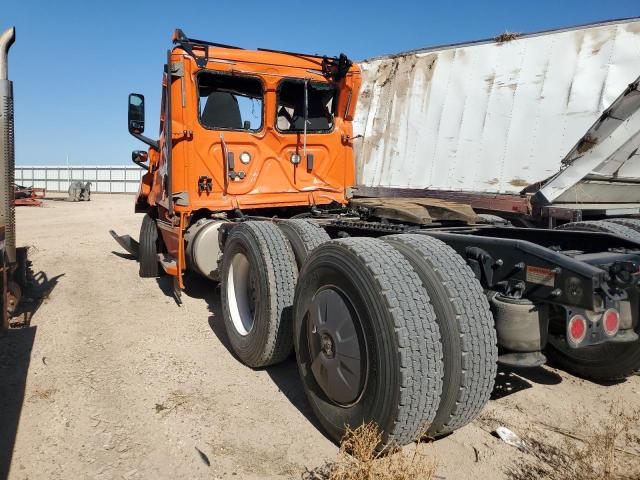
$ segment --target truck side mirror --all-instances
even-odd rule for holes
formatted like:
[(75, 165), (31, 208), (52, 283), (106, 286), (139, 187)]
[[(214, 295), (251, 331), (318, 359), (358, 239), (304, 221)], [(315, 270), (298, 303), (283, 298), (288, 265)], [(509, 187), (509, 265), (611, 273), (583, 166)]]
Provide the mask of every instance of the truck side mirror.
[(141, 150), (134, 150), (132, 153), (132, 161), (139, 166), (144, 169), (148, 169), (148, 165), (146, 163), (148, 160), (148, 152)]
[(144, 96), (140, 94), (130, 93), (128, 99), (128, 129), (131, 134), (142, 134), (144, 131), (145, 113), (144, 100)]

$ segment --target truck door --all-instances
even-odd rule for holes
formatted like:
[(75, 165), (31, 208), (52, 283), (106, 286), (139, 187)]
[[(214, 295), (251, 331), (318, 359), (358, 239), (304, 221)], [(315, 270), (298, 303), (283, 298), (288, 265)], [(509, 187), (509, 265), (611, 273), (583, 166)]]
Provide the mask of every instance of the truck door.
[(264, 128), (264, 106), (265, 86), (262, 80), (256, 76), (209, 70), (204, 70), (196, 74), (199, 125), (198, 134), (194, 136), (194, 153), (199, 165), (195, 165), (192, 172), (209, 172), (209, 176), (212, 180), (211, 191), (231, 195), (241, 195), (251, 192), (255, 182), (249, 175), (257, 166), (253, 160), (259, 157), (259, 150)]

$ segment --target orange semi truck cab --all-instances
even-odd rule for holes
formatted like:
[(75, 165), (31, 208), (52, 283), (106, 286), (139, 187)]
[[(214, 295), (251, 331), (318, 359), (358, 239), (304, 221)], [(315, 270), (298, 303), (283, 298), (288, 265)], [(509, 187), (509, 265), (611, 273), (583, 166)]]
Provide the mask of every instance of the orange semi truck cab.
[(168, 274), (178, 275), (186, 268), (182, 235), (192, 222), (216, 214), (230, 218), (260, 209), (260, 214), (267, 216), (287, 211), (285, 217), (321, 205), (346, 205), (354, 183), (354, 166), (352, 146), (352, 123), (360, 81), (359, 69), (343, 54), (336, 58), (271, 50), (250, 50), (187, 38), (179, 28), (173, 35), (174, 47), (168, 52), (163, 81), (159, 140), (144, 137), (144, 97), (139, 94), (129, 94), (129, 132), (149, 146), (148, 151), (133, 151), (133, 161), (148, 170), (141, 182), (136, 202), (136, 212), (153, 212), (161, 232), (167, 261), (161, 263)]
[(403, 445), (425, 435), (443, 436), (473, 420), (491, 396), (498, 362), (514, 367), (533, 367), (545, 364), (547, 353), (567, 370), (602, 382), (624, 377), (640, 368), (640, 227), (634, 231), (637, 219), (616, 219), (623, 223), (579, 222), (563, 231), (512, 227), (481, 218), (467, 205), (430, 198), (349, 198), (354, 182), (352, 122), (361, 80), (359, 70), (344, 55), (334, 58), (265, 50), (251, 51), (190, 39), (178, 29), (165, 69), (159, 140), (144, 137), (144, 97), (133, 93), (129, 98), (129, 132), (150, 146), (148, 152), (134, 152), (133, 160), (146, 170), (136, 202), (136, 211), (144, 212), (139, 243), (111, 232), (119, 243), (139, 260), (141, 277), (157, 277), (163, 270), (174, 277), (174, 293), (179, 301), (185, 269), (219, 282), (222, 318), (232, 350), (248, 366), (258, 368), (282, 362), (295, 350), (300, 378), (312, 409), (331, 438), (341, 440), (347, 426), (373, 422), (383, 431), (382, 443)]
[(173, 35), (174, 48), (169, 51), (164, 75), (159, 141), (144, 138), (144, 97), (135, 93), (129, 96), (129, 131), (150, 146), (148, 153), (134, 151), (134, 158), (148, 169), (141, 186), (136, 203), (138, 211), (156, 207), (164, 215), (189, 216), (200, 210), (223, 212), (260, 208), (305, 207), (334, 203), (346, 204), (354, 181), (354, 165), (351, 145), (353, 117), (360, 80), (359, 70), (343, 55), (337, 58), (264, 50), (251, 51), (187, 38), (179, 29)]

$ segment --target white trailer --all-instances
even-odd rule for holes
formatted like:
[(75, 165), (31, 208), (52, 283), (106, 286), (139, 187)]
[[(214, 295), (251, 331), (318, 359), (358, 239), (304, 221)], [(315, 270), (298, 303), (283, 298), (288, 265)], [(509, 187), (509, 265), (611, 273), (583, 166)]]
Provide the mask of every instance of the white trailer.
[(430, 48), (370, 59), (360, 63), (363, 81), (354, 124), (357, 181), (360, 194), (420, 194), (460, 198), (483, 210), (506, 210), (532, 214), (536, 211), (574, 220), (576, 211), (622, 214), (640, 213), (640, 86), (640, 19), (634, 18), (524, 35), (506, 34), (495, 39)]

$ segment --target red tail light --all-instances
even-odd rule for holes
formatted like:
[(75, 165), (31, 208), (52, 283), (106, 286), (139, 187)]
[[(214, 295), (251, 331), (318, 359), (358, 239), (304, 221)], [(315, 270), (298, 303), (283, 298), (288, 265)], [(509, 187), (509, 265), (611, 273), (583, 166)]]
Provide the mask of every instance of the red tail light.
[(570, 319), (567, 330), (568, 339), (571, 343), (578, 344), (582, 342), (586, 336), (587, 332), (587, 322), (585, 318), (581, 315), (575, 315)]
[(602, 319), (602, 323), (605, 334), (609, 336), (613, 336), (617, 334), (620, 324), (620, 317), (619, 312), (615, 309), (609, 309), (604, 312)]

